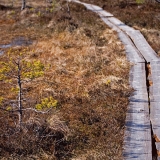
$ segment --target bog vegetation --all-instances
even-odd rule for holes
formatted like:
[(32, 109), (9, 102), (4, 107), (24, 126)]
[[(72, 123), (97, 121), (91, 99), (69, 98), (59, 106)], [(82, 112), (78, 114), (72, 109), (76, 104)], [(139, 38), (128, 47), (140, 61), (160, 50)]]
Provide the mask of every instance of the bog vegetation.
[[(128, 98), (131, 92), (128, 83), (128, 76), (130, 65), (126, 60), (125, 51), (123, 46), (117, 37), (117, 34), (106, 26), (97, 15), (87, 10), (81, 5), (70, 2), (62, 1), (28, 0), (26, 9), (21, 12), (21, 2), (17, 0), (11, 1), (1, 0), (0, 5), (0, 71), (0, 159), (36, 159), (75, 160), (82, 159), (84, 160), (95, 159), (99, 160), (106, 159), (118, 160), (123, 159), (122, 155), (125, 118), (128, 102)], [(94, 2), (102, 7), (113, 11), (118, 14), (118, 11), (122, 13), (122, 3), (114, 1), (113, 4), (99, 0)], [(19, 44), (16, 40), (19, 36), (31, 43)], [(128, 12), (125, 6), (124, 12)], [(138, 25), (134, 26), (142, 28)], [(103, 2), (105, 6), (102, 6)]]
[(160, 13), (160, 3), (156, 2), (156, 0), (117, 0), (113, 1), (107, 0), (97, 0), (99, 1), (93, 0), (82, 0), (83, 2), (96, 4), (97, 5), (110, 12), (116, 17), (126, 24), (132, 27), (141, 31), (147, 40), (158, 55), (160, 55)]

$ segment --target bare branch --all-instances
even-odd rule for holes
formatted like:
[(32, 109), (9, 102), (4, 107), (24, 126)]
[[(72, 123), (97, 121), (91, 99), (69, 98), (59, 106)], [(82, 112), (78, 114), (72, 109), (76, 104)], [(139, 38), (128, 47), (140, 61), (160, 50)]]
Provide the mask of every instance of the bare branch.
[(24, 109), (21, 109), (24, 111), (31, 110), (35, 112), (44, 114), (49, 112), (52, 108), (51, 108), (46, 111), (39, 111), (33, 108), (28, 108)]

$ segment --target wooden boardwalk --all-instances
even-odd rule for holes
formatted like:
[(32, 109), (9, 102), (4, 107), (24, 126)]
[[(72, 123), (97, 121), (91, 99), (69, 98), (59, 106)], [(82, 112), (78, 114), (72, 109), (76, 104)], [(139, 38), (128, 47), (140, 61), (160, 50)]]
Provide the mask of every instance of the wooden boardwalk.
[[(112, 14), (105, 11), (101, 8), (95, 5), (84, 3), (77, 0), (71, 0), (77, 3), (84, 5), (87, 9), (97, 13), (104, 22), (105, 23), (114, 30), (117, 31), (120, 39), (124, 45), (126, 50), (126, 55), (129, 61), (135, 64), (131, 67), (130, 74), (130, 84), (134, 89), (133, 95), (130, 96), (130, 102), (128, 107), (128, 111), (126, 117), (126, 127), (124, 141), (124, 160), (151, 160), (158, 157), (155, 153), (159, 152), (160, 157), (160, 120), (159, 121), (160, 113), (160, 60), (159, 58), (143, 36), (139, 31), (132, 28), (126, 25), (122, 22), (113, 16)], [(155, 151), (152, 150), (155, 149)]]

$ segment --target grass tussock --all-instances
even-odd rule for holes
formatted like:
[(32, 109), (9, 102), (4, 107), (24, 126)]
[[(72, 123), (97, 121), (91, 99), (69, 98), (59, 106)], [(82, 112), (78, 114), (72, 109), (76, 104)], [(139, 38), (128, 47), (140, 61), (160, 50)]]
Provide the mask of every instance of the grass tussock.
[[(35, 105), (41, 103), (41, 100), (47, 97), (52, 97), (58, 101), (58, 105), (45, 114), (32, 111), (25, 111), (23, 115), (23, 127), (21, 131), (17, 130), (16, 126), (17, 120), (17, 113), (0, 111), (0, 118), (5, 120), (5, 123), (1, 121), (1, 125), (0, 150), (1, 148), (0, 158), (7, 159), (11, 158), (32, 159), (55, 159), (66, 160), (70, 159), (75, 160), (81, 159), (85, 160), (92, 159), (112, 159), (116, 160), (123, 159), (122, 152), (125, 118), (128, 102), (128, 98), (131, 91), (128, 84), (128, 80), (129, 64), (126, 59), (124, 48), (118, 38), (116, 33), (108, 28), (94, 13), (86, 10), (83, 6), (74, 3), (70, 3), (70, 15), (67, 11), (67, 7), (66, 2), (62, 1), (56, 3), (56, 5), (47, 4), (41, 1), (35, 4), (29, 1), (28, 4), (32, 7), (22, 11), (18, 10), (20, 5), (18, 2), (12, 7), (5, 10), (0, 10), (3, 16), (0, 19), (0, 30), (1, 34), (0, 41), (3, 44), (8, 44), (16, 37), (23, 37), (33, 41), (32, 45), (26, 47), (26, 55), (25, 60), (30, 61), (39, 60), (44, 64), (45, 68), (44, 75), (29, 83), (23, 85), (25, 91), (23, 91), (25, 100), (23, 104), (24, 109), (29, 108), (34, 108)], [(7, 98), (2, 102), (0, 107), (5, 108), (9, 104), (14, 107), (13, 99), (15, 100), (16, 96), (10, 93), (10, 85), (3, 81), (0, 81), (1, 85), (1, 95)], [(8, 62), (7, 55), (8, 50), (6, 47), (4, 55), (0, 57), (1, 61)], [(13, 45), (11, 52), (20, 51), (24, 46)], [(7, 7), (6, 3), (1, 3)]]

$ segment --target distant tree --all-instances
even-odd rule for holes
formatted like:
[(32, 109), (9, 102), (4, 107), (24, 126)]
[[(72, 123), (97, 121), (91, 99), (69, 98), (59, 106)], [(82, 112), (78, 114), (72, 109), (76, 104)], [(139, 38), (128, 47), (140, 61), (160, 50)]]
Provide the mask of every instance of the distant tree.
[(26, 7), (26, 0), (22, 0), (22, 5), (21, 10), (24, 10)]
[(70, 13), (70, 9), (69, 4), (71, 1), (72, 0), (67, 0), (67, 11), (69, 15), (70, 16), (71, 16)]

